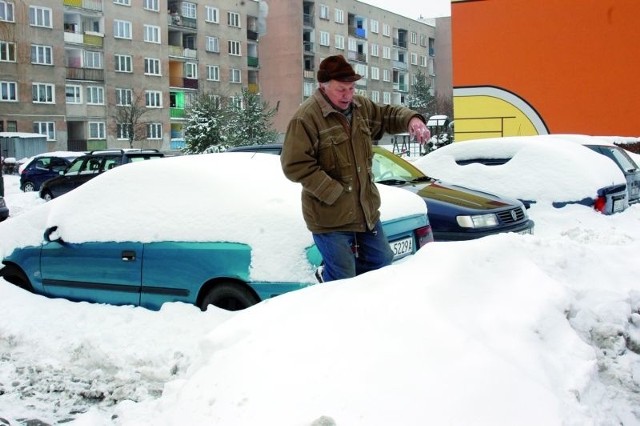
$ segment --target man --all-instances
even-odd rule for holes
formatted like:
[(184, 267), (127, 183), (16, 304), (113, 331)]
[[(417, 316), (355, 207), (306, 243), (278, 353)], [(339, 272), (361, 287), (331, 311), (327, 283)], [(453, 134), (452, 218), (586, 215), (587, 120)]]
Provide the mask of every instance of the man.
[(315, 273), (320, 282), (352, 277), (390, 264), (394, 257), (380, 223), (380, 196), (373, 180), (372, 167), (372, 141), (380, 139), (385, 133), (398, 133), (407, 131), (422, 144), (431, 137), (422, 116), (408, 108), (388, 105), (377, 105), (365, 97), (354, 95), (356, 81), (361, 78), (341, 55), (327, 57), (321, 62), (317, 75), (319, 86), (315, 93), (300, 106), (288, 125), (281, 156), (282, 168), (288, 179), (302, 184), (302, 210), (305, 221), (324, 260), (324, 267)]

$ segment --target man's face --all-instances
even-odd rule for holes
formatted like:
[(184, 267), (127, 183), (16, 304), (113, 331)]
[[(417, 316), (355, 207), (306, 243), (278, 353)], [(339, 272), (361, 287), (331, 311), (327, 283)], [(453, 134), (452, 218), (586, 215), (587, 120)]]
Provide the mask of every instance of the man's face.
[(355, 87), (355, 82), (343, 82), (335, 80), (330, 80), (324, 87), (324, 92), (331, 102), (340, 109), (344, 110), (348, 108), (353, 98)]

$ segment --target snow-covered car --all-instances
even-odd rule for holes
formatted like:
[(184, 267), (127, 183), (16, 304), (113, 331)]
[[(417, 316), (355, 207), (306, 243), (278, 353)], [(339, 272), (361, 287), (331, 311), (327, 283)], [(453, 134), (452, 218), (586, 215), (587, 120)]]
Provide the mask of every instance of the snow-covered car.
[(553, 136), (561, 141), (577, 142), (590, 149), (611, 159), (620, 169), (623, 173), (626, 179), (629, 204), (634, 204), (640, 202), (640, 168), (636, 162), (626, 150), (612, 142), (607, 137), (573, 134), (558, 134)]
[[(300, 205), (300, 187), (284, 178), (278, 156), (263, 154), (223, 153), (166, 158), (161, 161), (143, 161), (126, 164), (98, 176), (62, 197), (54, 199), (10, 220), (0, 224), (0, 253), (4, 266), (0, 273), (5, 280), (41, 295), (101, 303), (138, 305), (157, 310), (164, 302), (177, 301), (194, 304), (204, 309), (211, 304), (230, 310), (242, 309), (266, 299), (317, 283), (313, 272), (323, 261), (303, 220)], [(420, 197), (403, 190), (381, 186), (383, 224), (396, 260), (412, 254), (425, 243), (433, 240), (424, 203)]]
[(629, 205), (625, 177), (615, 163), (588, 148), (576, 143), (561, 143), (554, 137), (547, 135), (479, 139), (452, 143), (415, 160), (414, 164), (428, 175), (459, 185), (472, 187), (520, 200), (527, 205), (535, 203), (549, 203), (556, 207), (562, 207), (568, 204), (580, 204), (592, 207), (601, 213), (610, 214), (625, 210)]

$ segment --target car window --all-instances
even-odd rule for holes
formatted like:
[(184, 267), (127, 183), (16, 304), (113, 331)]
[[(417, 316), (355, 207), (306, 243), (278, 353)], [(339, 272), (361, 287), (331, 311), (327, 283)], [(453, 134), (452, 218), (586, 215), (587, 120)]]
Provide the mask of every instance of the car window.
[(121, 159), (118, 155), (118, 157), (107, 157), (105, 160), (103, 168), (104, 171), (109, 170), (121, 164)]
[(604, 154), (613, 159), (623, 170), (628, 172), (637, 170), (638, 167), (631, 157), (621, 148), (608, 147), (604, 147)]
[(49, 164), (50, 160), (49, 158), (38, 158), (35, 163), (35, 168), (40, 169), (48, 169)]
[(74, 160), (65, 173), (67, 175), (75, 175), (79, 174), (84, 164), (86, 159), (84, 158), (79, 158), (75, 160)]
[(61, 158), (53, 157), (55, 158), (51, 158), (50, 167), (52, 171), (58, 172), (65, 169), (66, 168), (68, 163), (63, 159)]

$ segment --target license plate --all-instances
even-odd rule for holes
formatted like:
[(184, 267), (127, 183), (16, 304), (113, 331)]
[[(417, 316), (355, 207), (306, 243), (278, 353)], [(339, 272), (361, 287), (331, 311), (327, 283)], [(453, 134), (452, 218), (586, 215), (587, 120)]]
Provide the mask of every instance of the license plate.
[(624, 199), (620, 199), (618, 200), (613, 200), (613, 211), (616, 212), (620, 212), (624, 210)]
[(394, 255), (394, 261), (409, 254), (413, 253), (413, 238), (409, 237), (407, 238), (390, 242), (390, 247)]

